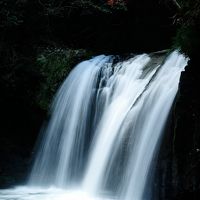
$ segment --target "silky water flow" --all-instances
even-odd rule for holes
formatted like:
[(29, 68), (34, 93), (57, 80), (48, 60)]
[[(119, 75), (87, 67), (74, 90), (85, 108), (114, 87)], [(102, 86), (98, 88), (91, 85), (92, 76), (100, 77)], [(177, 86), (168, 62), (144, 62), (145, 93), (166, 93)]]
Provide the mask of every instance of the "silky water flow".
[(178, 89), (179, 79), (182, 72), (187, 64), (188, 59), (181, 55), (177, 50), (168, 55), (144, 54), (133, 57), (123, 61), (116, 62), (116, 57), (102, 55), (81, 63), (75, 67), (66, 79), (57, 93), (53, 102), (51, 109), (51, 117), (40, 139), (34, 164), (30, 176), (29, 180), (26, 186), (5, 190), (0, 190), (0, 199), (7, 200), (83, 200), (108, 199), (127, 200), (150, 200), (149, 186), (152, 182), (153, 165), (155, 156), (158, 151), (168, 116)]

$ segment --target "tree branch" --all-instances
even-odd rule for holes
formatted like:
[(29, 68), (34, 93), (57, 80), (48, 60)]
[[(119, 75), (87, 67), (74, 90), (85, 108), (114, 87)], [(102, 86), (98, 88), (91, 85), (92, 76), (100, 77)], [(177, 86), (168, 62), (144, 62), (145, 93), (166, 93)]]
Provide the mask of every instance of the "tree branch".
[(181, 8), (180, 4), (176, 1), (178, 0), (172, 0), (175, 6), (180, 10)]

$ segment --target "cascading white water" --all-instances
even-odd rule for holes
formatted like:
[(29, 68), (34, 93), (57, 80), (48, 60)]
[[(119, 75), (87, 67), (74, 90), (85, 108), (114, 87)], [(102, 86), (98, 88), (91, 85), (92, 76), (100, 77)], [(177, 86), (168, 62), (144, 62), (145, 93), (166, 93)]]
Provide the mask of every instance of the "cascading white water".
[[(113, 198), (125, 200), (142, 200), (150, 199), (146, 191), (149, 181), (155, 155), (158, 151), (161, 138), (172, 104), (177, 92), (180, 75), (187, 63), (187, 59), (175, 50), (169, 57), (143, 54), (114, 65), (114, 56), (98, 56), (88, 61), (82, 62), (72, 71), (59, 90), (54, 100), (51, 118), (46, 129), (31, 173), (27, 191), (25, 194), (30, 193), (30, 188), (35, 187), (40, 188), (39, 193), (44, 194), (41, 198), (60, 200), (61, 196), (67, 200), (84, 198), (89, 199), (101, 198), (104, 199)], [(0, 192), (0, 198), (3, 194), (6, 199), (10, 199), (10, 191)], [(61, 189), (40, 189), (51, 186)], [(80, 192), (75, 192), (70, 197), (69, 193), (72, 189)], [(23, 199), (35, 199), (35, 196), (29, 198), (28, 195)], [(44, 196), (50, 192), (52, 198)], [(63, 196), (63, 191), (67, 190), (67, 195)], [(37, 191), (32, 193), (37, 194), (38, 189), (33, 189)]]
[(38, 185), (49, 185), (53, 184), (62, 187), (67, 185), (68, 180), (71, 183), (75, 179), (77, 174), (80, 175), (84, 164), (84, 152), (87, 151), (87, 140), (89, 140), (92, 124), (93, 106), (95, 99), (96, 87), (101, 66), (103, 66), (109, 61), (109, 57), (99, 56), (90, 61), (86, 61), (80, 64), (76, 67), (65, 81), (59, 91), (54, 101), (52, 108), (52, 117), (46, 129), (43, 141), (39, 150), (40, 151), (36, 159), (30, 179), (31, 184)]

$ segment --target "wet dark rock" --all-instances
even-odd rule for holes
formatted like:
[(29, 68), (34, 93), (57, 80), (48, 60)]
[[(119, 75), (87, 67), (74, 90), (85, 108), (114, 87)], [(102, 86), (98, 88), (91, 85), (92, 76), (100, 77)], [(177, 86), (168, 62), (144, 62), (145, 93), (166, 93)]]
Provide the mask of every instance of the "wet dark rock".
[(177, 173), (173, 178), (178, 183), (173, 187), (177, 194), (177, 198), (182, 195), (182, 199), (188, 199), (185, 197), (183, 198), (184, 194), (187, 196), (192, 193), (190, 199), (200, 199), (200, 196), (197, 197), (200, 191), (200, 172), (199, 174), (200, 166), (200, 151), (199, 153), (200, 145), (200, 94), (199, 96), (200, 87), (199, 83), (200, 77), (198, 66), (198, 58), (194, 57), (191, 57), (191, 61), (189, 62), (185, 72), (182, 73), (179, 96), (175, 110), (175, 128), (173, 146), (174, 151), (173, 158), (174, 165), (178, 168), (176, 169)]
[(182, 72), (179, 88), (179, 92), (177, 96), (171, 116), (170, 127), (166, 133), (162, 143), (161, 148), (159, 155), (157, 169), (156, 177), (155, 192), (158, 196), (158, 199), (167, 200), (198, 200), (200, 197), (200, 127), (200, 97), (199, 93), (200, 89), (199, 81), (200, 79), (200, 75), (198, 67), (198, 57), (192, 57), (188, 64), (184, 72)]

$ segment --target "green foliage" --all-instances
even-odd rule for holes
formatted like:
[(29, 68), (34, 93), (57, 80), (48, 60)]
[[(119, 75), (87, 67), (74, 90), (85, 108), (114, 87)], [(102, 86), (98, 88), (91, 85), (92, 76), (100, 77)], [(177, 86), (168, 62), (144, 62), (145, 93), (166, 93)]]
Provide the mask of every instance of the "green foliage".
[(178, 23), (179, 23), (184, 26), (187, 27), (193, 26), (200, 22), (200, 1), (198, 0), (180, 0), (180, 3), (181, 9), (177, 16), (178, 16)]
[(195, 54), (198, 50), (200, 46), (199, 32), (197, 31), (195, 26), (190, 26), (184, 27), (186, 26), (181, 26), (178, 30), (176, 36), (174, 40), (174, 47), (176, 48), (180, 48), (181, 46), (182, 51), (186, 53), (186, 54), (190, 56)]
[(107, 1), (84, 0), (38, 0), (38, 7), (42, 8), (41, 9), (41, 13), (39, 14), (46, 16), (52, 16), (63, 17), (68, 16), (68, 17), (75, 11), (79, 10), (92, 12), (109, 13), (115, 10), (122, 9), (126, 10), (126, 7), (123, 1), (120, 1), (112, 7), (110, 7), (107, 3)]
[(177, 26), (177, 32), (176, 36), (174, 40), (174, 45), (176, 48), (179, 47), (188, 55), (191, 56), (195, 55), (199, 51), (200, 43), (199, 34), (200, 36), (200, 1), (198, 0), (181, 0), (179, 1), (181, 9), (176, 13), (175, 19)]
[(34, 106), (47, 112), (50, 103), (51, 103), (53, 96), (60, 85), (75, 65), (91, 56), (91, 53), (85, 50), (78, 50), (55, 48), (48, 48), (41, 51), (36, 56), (26, 57), (15, 52), (9, 54), (9, 59), (6, 59), (6, 61), (0, 65), (0, 87), (2, 95), (0, 98), (0, 102), (3, 104), (9, 101), (13, 101), (24, 104), (28, 107)]
[(23, 13), (24, 5), (25, 1), (7, 0), (0, 0), (0, 28), (6, 28), (16, 26), (21, 24), (22, 22), (23, 24)]
[(40, 90), (38, 93), (37, 97), (37, 101), (39, 105), (42, 109), (47, 110), (51, 101), (53, 96), (60, 85), (65, 78), (76, 64), (80, 62), (81, 60), (89, 58), (92, 55), (84, 50), (79, 50), (65, 49), (55, 48), (53, 49), (47, 49), (40, 53), (37, 58), (36, 63), (38, 70), (39, 68), (39, 74), (40, 72), (43, 77), (43, 81), (42, 79)]

